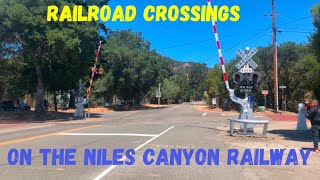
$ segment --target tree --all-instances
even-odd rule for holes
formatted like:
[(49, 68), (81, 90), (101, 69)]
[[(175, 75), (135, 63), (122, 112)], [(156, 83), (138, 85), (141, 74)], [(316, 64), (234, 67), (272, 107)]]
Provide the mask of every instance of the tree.
[(221, 77), (222, 71), (221, 73), (218, 65), (216, 65), (216, 66), (208, 71), (206, 76), (205, 83), (207, 92), (210, 98), (211, 97), (219, 96), (222, 90), (223, 85), (224, 85), (222, 80), (221, 82)]
[[(61, 89), (67, 89), (74, 85), (75, 79), (89, 68), (83, 65), (94, 52), (95, 46), (99, 38), (98, 30), (101, 26), (97, 23), (73, 23), (47, 22), (45, 16), (48, 6), (53, 4), (61, 7), (65, 5), (72, 5), (80, 1), (71, 1), (55, 0), (51, 1), (41, 0), (27, 0), (23, 1), (13, 0), (0, 0), (1, 5), (0, 10), (0, 40), (2, 48), (14, 47), (10, 54), (23, 58), (26, 61), (28, 68), (35, 70), (36, 74), (36, 96), (36, 113), (37, 117), (41, 117), (45, 113), (43, 104), (45, 88), (45, 83), (48, 83), (47, 87), (52, 90)], [(93, 0), (89, 3), (102, 4), (107, 4), (108, 0)]]
[(179, 96), (182, 100), (184, 102), (189, 102), (192, 98), (193, 93), (190, 84), (190, 77), (189, 79), (190, 68), (191, 67), (187, 66), (184, 67), (184, 65), (188, 64), (189, 65), (189, 63), (185, 63), (187, 64), (180, 65), (177, 66), (179, 67), (175, 67), (175, 73), (174, 77), (176, 81), (180, 87), (180, 91)]
[(97, 85), (95, 85), (95, 89), (106, 98), (109, 98), (114, 95), (123, 100), (138, 103), (147, 95), (150, 99), (154, 93), (151, 91), (156, 85), (172, 75), (172, 66), (170, 66), (171, 59), (160, 55), (154, 51), (150, 49), (151, 43), (144, 40), (141, 33), (136, 33), (129, 30), (125, 30), (123, 31), (114, 31), (106, 38), (106, 45), (103, 46), (102, 53), (102, 57), (105, 61), (102, 66), (106, 75), (104, 75), (97, 81)]
[(175, 81), (173, 78), (169, 78), (171, 79), (165, 79), (163, 83), (162, 90), (162, 97), (163, 99), (172, 100), (176, 99), (178, 96), (180, 91), (180, 87), (179, 86)]
[(94, 87), (94, 93), (96, 98), (100, 98), (104, 100), (110, 100), (113, 96), (113, 78), (111, 70), (110, 72), (104, 73), (95, 83), (93, 87)]
[[(312, 91), (314, 95), (318, 95), (320, 85), (319, 81), (320, 73), (320, 67), (314, 54), (310, 50), (309, 46), (306, 44), (299, 44), (292, 42), (282, 43), (278, 48), (278, 67), (279, 85), (286, 85), (285, 93), (287, 96), (287, 109), (291, 111), (296, 111), (297, 104), (304, 101), (304, 97), (307, 92)], [(271, 45), (266, 47), (259, 47), (258, 52), (252, 59), (258, 64), (258, 68), (255, 71), (261, 72), (262, 79), (251, 95), (254, 96), (258, 105), (264, 105), (264, 98), (260, 91), (265, 90), (269, 90), (269, 95), (267, 96), (268, 106), (274, 102), (273, 81), (273, 73), (272, 50)], [(212, 97), (219, 93), (220, 95), (227, 95), (227, 94), (223, 80), (222, 73), (218, 64), (214, 68), (209, 70), (206, 79), (206, 85), (208, 94)], [(237, 57), (226, 63), (226, 68), (229, 78), (234, 72), (238, 71), (234, 65), (241, 59)], [(234, 89), (238, 97), (244, 97), (244, 93), (239, 93), (239, 86), (234, 84), (231, 77), (230, 80), (230, 87)], [(282, 91), (280, 91), (279, 102), (282, 103)]]
[(193, 98), (194, 100), (198, 100), (203, 99), (203, 95), (205, 88), (204, 86), (207, 72), (207, 68), (205, 64), (197, 64), (199, 63), (192, 65), (190, 68), (189, 79), (190, 77), (190, 88), (192, 89), (193, 93)]

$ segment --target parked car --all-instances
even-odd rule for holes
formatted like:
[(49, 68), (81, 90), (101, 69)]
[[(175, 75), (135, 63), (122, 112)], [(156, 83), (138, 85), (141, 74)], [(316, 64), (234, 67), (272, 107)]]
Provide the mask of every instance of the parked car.
[(20, 105), (20, 109), (23, 111), (30, 111), (31, 109), (31, 107), (27, 104), (23, 102), (21, 102)]
[(1, 110), (8, 111), (14, 111), (16, 107), (14, 105), (13, 101), (3, 101), (1, 104)]

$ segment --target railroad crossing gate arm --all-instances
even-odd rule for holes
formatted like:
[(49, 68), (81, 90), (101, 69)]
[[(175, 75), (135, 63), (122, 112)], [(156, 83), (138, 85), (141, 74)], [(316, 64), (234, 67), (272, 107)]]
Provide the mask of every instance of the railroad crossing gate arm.
[[(214, 33), (215, 38), (218, 51), (220, 59), (220, 61), (223, 73), (225, 83), (226, 87), (229, 92), (231, 100), (241, 105), (243, 109), (244, 112), (248, 112), (249, 107), (248, 106), (248, 98), (242, 99), (235, 96), (234, 91), (233, 89), (230, 89), (229, 84), (228, 78), (225, 67), (225, 64), (222, 53), (221, 46), (218, 34), (216, 23), (213, 18), (211, 18), (213, 31)], [(252, 52), (247, 55), (246, 54), (247, 60), (244, 61), (247, 62), (256, 52), (256, 50), (255, 48)], [(211, 0), (207, 0), (208, 6), (211, 6)], [(242, 52), (240, 56), (244, 54)], [(249, 57), (250, 55), (251, 57)], [(240, 51), (239, 52), (240, 54)]]

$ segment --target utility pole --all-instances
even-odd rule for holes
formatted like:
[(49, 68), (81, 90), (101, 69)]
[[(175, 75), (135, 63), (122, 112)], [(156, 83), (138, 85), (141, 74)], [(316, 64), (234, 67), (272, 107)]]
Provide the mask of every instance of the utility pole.
[(272, 0), (272, 28), (273, 34), (272, 32), (273, 38), (273, 55), (274, 73), (274, 107), (276, 112), (278, 112), (279, 108), (278, 91), (278, 71), (277, 60), (278, 62), (277, 55), (277, 32), (276, 23), (275, 6), (275, 0)]

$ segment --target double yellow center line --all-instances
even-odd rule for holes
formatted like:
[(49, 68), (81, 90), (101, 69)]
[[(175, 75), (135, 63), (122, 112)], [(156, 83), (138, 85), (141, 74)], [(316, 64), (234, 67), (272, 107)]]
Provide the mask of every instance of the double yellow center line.
[(0, 146), (11, 144), (17, 143), (24, 142), (32, 140), (39, 139), (47, 137), (55, 136), (63, 133), (68, 133), (81, 130), (93, 128), (101, 126), (102, 125), (92, 125), (94, 126), (89, 126), (78, 128), (68, 130), (52, 133), (40, 135), (34, 136), (29, 137), (25, 138), (18, 139), (6, 141), (4, 142), (0, 142)]

